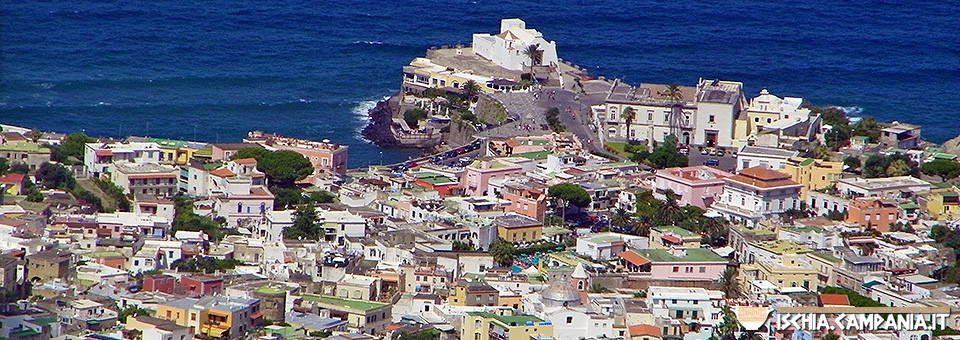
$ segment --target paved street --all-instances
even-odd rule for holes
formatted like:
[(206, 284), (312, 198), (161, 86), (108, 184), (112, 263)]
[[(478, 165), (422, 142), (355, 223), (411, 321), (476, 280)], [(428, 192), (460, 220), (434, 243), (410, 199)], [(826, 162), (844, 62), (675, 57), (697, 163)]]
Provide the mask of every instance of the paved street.
[[(572, 91), (569, 84), (563, 89), (556, 87), (546, 87), (537, 92), (523, 93), (497, 93), (492, 96), (502, 102), (510, 116), (519, 117), (519, 121), (483, 132), (482, 136), (502, 136), (535, 135), (546, 133), (550, 130), (542, 128), (546, 124), (545, 113), (548, 109), (555, 107), (561, 110), (560, 119), (569, 132), (574, 133), (592, 152), (607, 154), (602, 145), (598, 145), (596, 134), (590, 130), (589, 125), (591, 121), (590, 112), (590, 105), (602, 104), (605, 99), (609, 85), (603, 81), (589, 81), (584, 83), (585, 94), (581, 93), (579, 87)], [(539, 92), (539, 98), (534, 94)]]

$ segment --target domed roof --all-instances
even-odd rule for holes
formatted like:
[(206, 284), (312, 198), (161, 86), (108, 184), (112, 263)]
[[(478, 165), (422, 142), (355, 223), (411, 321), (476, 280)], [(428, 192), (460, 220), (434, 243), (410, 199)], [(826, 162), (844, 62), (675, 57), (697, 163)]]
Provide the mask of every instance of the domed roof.
[(580, 296), (580, 292), (573, 287), (570, 283), (564, 280), (555, 280), (551, 283), (540, 293), (542, 299), (561, 303), (574, 302), (579, 303), (581, 299)]

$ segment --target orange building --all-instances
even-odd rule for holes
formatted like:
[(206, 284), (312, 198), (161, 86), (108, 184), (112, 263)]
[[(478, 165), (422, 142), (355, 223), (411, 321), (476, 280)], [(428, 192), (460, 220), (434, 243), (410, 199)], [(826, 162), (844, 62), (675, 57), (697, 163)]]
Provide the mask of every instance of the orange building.
[(851, 200), (847, 217), (845, 222), (857, 224), (862, 227), (869, 227), (877, 230), (881, 232), (888, 232), (890, 225), (896, 223), (898, 219), (899, 211), (897, 204), (893, 202), (872, 197), (867, 197)]
[(508, 207), (508, 211), (532, 218), (542, 222), (547, 210), (547, 199), (545, 187), (539, 186), (533, 183), (526, 184), (516, 183), (505, 184), (501, 192), (503, 199), (510, 201), (511, 205)]

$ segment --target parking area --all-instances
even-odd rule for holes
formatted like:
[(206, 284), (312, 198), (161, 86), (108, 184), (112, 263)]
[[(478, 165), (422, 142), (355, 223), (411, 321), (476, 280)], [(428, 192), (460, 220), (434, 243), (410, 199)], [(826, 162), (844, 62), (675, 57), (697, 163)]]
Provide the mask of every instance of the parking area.
[(688, 156), (690, 166), (700, 165), (704, 165), (705, 162), (712, 159), (716, 159), (718, 164), (716, 165), (708, 165), (714, 168), (730, 172), (733, 172), (736, 167), (736, 158), (732, 152), (725, 152), (723, 156), (715, 155), (702, 155), (700, 150), (693, 148)]

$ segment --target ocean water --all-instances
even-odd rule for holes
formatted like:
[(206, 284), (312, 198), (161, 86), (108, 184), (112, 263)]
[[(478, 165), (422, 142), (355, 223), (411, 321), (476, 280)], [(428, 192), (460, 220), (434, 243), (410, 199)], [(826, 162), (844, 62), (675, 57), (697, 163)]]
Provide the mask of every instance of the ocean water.
[[(381, 150), (358, 136), (369, 107), (398, 88), (401, 67), (433, 45), (469, 43), (473, 32), (497, 32), (500, 18), (519, 17), (557, 43), (560, 57), (587, 68), (594, 75), (621, 78), (630, 83), (648, 82), (694, 84), (699, 77), (743, 81), (749, 95), (765, 88), (781, 96), (801, 96), (816, 104), (842, 105), (861, 115), (921, 124), (925, 138), (939, 143), (960, 133), (960, 20), (957, 1), (920, 1), (906, 6), (900, 1), (783, 1), (622, 2), (605, 0), (550, 2), (528, 1), (276, 1), (184, 1), (50, 0), (0, 2), (0, 122), (62, 132), (82, 131), (99, 136), (143, 135), (217, 142), (239, 141), (253, 128), (307, 139), (329, 139), (351, 145), (351, 167), (378, 163)], [(401, 161), (416, 152), (408, 150), (385, 150), (383, 162)]]

